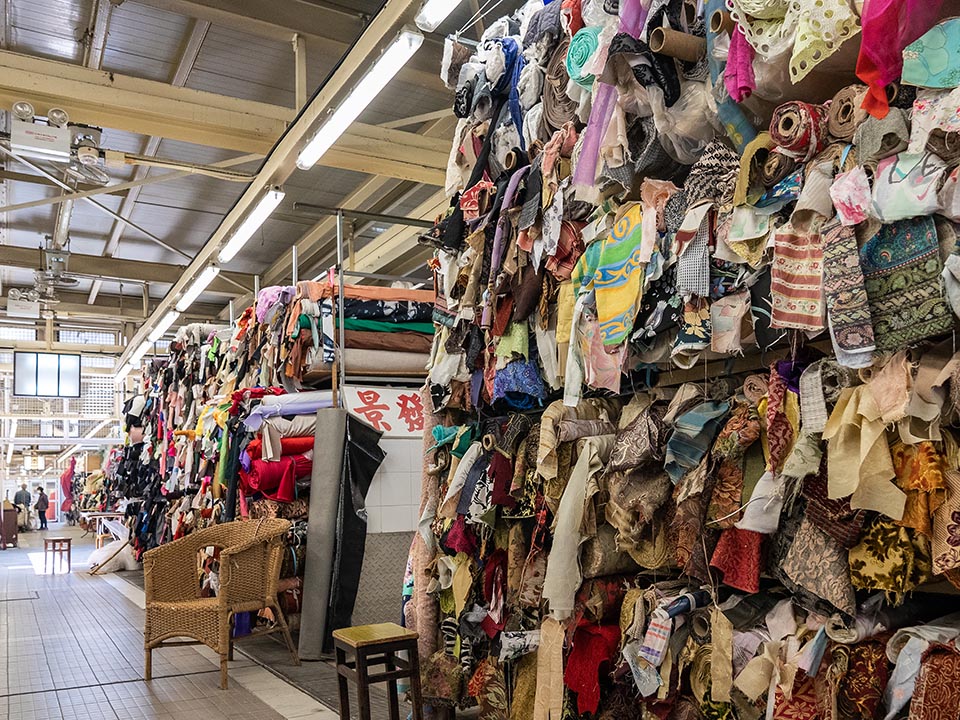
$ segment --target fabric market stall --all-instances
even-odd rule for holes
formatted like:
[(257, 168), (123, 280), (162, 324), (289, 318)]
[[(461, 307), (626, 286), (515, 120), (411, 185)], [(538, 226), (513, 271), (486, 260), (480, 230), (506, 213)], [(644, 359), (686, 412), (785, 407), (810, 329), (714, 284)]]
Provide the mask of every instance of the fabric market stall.
[(456, 129), (447, 174), (449, 209), (420, 240), (433, 248), (436, 329), (423, 401), (426, 414), (420, 528), (410, 555), (404, 619), (419, 632), (425, 691), (434, 710), (479, 706), (483, 718), (939, 718), (960, 714), (960, 625), (951, 596), (960, 586), (960, 434), (960, 358), (956, 345), (958, 234), (957, 31), (947, 3), (813, 1), (533, 0), (487, 27), (477, 47), (449, 36), (441, 76), (455, 94)]

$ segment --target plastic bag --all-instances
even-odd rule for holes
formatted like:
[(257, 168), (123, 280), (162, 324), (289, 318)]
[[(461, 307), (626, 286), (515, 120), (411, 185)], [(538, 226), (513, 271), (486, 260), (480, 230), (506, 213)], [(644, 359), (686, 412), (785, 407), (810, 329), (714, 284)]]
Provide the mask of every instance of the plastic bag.
[(655, 124), (663, 147), (672, 158), (683, 164), (691, 165), (697, 161), (705, 148), (715, 137), (719, 128), (716, 124), (717, 111), (706, 82), (688, 81), (682, 83), (680, 99), (670, 108), (664, 106), (662, 89), (651, 85), (647, 90)]
[(117, 540), (91, 552), (89, 559), (90, 567), (98, 566), (101, 562), (106, 564), (98, 568), (98, 573), (108, 573), (135, 570), (139, 569), (139, 564), (134, 557), (132, 548), (126, 540)]

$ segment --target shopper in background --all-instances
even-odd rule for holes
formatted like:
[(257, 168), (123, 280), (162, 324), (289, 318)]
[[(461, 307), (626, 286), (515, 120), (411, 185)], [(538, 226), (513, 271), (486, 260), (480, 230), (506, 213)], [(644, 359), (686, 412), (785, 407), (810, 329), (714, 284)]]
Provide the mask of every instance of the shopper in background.
[(25, 483), (21, 485), (21, 489), (16, 492), (14, 498), (13, 503), (18, 506), (23, 505), (28, 511), (31, 504), (31, 495), (28, 490), (28, 485)]
[(40, 523), (40, 530), (44, 530), (48, 529), (46, 514), (46, 512), (49, 506), (49, 500), (42, 487), (37, 487), (39, 495), (35, 508), (38, 512)]
[(13, 501), (14, 506), (17, 510), (18, 516), (18, 526), (24, 530), (29, 530), (29, 515), (32, 502), (32, 497), (25, 482), (15, 494)]

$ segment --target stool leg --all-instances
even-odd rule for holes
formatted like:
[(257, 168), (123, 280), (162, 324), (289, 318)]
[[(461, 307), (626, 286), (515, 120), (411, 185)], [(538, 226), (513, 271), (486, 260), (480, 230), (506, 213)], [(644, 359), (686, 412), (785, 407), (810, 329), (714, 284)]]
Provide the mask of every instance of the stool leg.
[[(390, 715), (391, 720), (400, 720), (398, 689), (397, 679), (388, 680), (388, 699)], [(386, 653), (386, 661), (385, 665), (388, 672), (396, 670), (396, 665), (393, 651)]]
[(70, 572), (72, 568), (72, 543), (67, 546), (67, 556), (68, 572)]
[(351, 716), (350, 711), (349, 691), (347, 678), (340, 673), (340, 668), (346, 666), (346, 653), (341, 647), (336, 646), (336, 662), (338, 673), (338, 687), (340, 711), (340, 716), (341, 720), (350, 720)]
[(366, 652), (366, 648), (357, 648), (356, 656), (357, 674), (357, 683), (358, 703), (360, 720), (371, 720), (371, 713), (369, 691), (369, 684)]
[(424, 720), (420, 667), (417, 642), (413, 642), (409, 650), (410, 683), (411, 683), (410, 695), (413, 706), (413, 720)]
[(44, 574), (48, 573), (47, 572), (47, 566), (48, 554), (46, 546), (44, 549)]

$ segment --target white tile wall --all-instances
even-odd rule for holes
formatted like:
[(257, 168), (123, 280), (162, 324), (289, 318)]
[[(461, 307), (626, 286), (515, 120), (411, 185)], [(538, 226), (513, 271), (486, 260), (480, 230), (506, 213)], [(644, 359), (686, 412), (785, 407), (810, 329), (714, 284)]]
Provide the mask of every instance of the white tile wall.
[(418, 522), (423, 459), (421, 438), (382, 438), (379, 445), (386, 452), (386, 457), (373, 479), (366, 501), (368, 516), (368, 533), (410, 532), (416, 529)]

